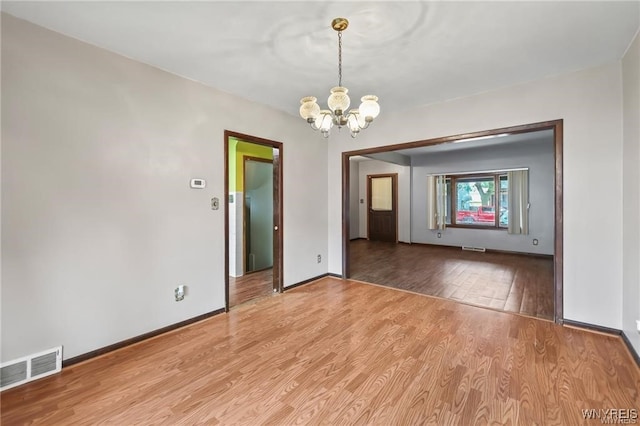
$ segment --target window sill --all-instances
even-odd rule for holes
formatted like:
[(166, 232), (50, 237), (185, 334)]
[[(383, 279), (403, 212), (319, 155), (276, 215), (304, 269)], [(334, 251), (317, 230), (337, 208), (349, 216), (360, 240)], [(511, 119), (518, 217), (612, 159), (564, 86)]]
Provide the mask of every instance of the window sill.
[(478, 229), (485, 230), (502, 231), (506, 231), (509, 229), (505, 227), (499, 227), (484, 225), (462, 224), (448, 224), (445, 226), (449, 228), (466, 229)]

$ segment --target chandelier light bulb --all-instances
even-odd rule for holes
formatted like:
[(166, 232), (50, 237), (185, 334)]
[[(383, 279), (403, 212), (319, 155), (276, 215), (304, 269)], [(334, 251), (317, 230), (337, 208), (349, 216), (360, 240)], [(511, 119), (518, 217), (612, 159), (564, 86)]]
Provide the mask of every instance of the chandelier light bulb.
[(320, 108), (316, 101), (318, 100), (312, 96), (308, 96), (310, 97), (305, 97), (300, 100), (301, 104), (299, 112), (301, 117), (309, 122), (310, 119), (314, 121), (320, 112)]
[(315, 119), (314, 123), (316, 128), (320, 130), (324, 133), (328, 133), (333, 126), (333, 123), (331, 111), (327, 110), (321, 110)]
[(347, 125), (351, 133), (352, 137), (356, 137), (356, 136), (360, 131), (362, 127), (360, 124), (360, 117), (358, 109), (353, 109), (349, 111), (347, 121)]
[(358, 123), (361, 129), (367, 128), (370, 122), (368, 124), (366, 121), (364, 116), (360, 114), (358, 114)]
[(347, 88), (338, 86), (331, 89), (331, 93), (328, 99), (328, 106), (334, 113), (339, 110), (340, 115), (349, 108), (350, 104), (350, 99), (348, 95), (347, 96), (348, 90)]
[(373, 121), (380, 113), (380, 107), (378, 103), (378, 97), (373, 95), (362, 96), (361, 100), (362, 102), (359, 108), (360, 114), (364, 117), (367, 122)]
[(356, 137), (362, 129), (368, 128), (370, 124), (380, 113), (380, 108), (377, 96), (369, 95), (362, 97), (359, 109), (352, 109), (346, 112), (350, 106), (350, 99), (348, 95), (348, 89), (342, 85), (342, 32), (347, 29), (349, 23), (347, 19), (338, 17), (332, 21), (331, 26), (338, 34), (338, 85), (330, 90), (330, 94), (327, 101), (328, 110), (321, 110), (316, 97), (310, 96), (301, 98), (299, 112), (301, 117), (315, 130), (319, 130), (326, 139), (329, 135), (331, 129), (335, 124), (339, 128), (347, 126), (352, 137)]

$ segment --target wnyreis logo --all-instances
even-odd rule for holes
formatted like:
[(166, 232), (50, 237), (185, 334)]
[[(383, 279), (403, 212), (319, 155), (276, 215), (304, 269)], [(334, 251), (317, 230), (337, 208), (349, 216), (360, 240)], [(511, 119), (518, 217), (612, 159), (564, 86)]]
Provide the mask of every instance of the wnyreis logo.
[(604, 424), (636, 424), (638, 421), (638, 409), (613, 409), (583, 409), (582, 413), (584, 420), (599, 420)]

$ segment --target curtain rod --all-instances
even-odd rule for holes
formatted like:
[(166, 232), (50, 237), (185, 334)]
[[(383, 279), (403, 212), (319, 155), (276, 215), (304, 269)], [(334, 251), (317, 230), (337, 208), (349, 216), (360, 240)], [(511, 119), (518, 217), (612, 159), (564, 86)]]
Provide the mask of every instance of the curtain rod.
[(498, 169), (492, 170), (473, 171), (463, 172), (452, 172), (430, 173), (426, 175), (428, 176), (452, 175), (475, 175), (484, 174), (497, 173), (515, 171), (529, 170), (529, 167), (523, 167), (519, 168)]

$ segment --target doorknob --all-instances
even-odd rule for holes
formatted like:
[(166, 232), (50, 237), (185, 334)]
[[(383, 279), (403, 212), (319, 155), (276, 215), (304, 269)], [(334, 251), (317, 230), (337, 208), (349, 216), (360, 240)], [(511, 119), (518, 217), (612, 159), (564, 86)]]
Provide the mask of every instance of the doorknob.
[(278, 225), (274, 226), (274, 230), (277, 231), (278, 230), (278, 226), (276, 226)]

